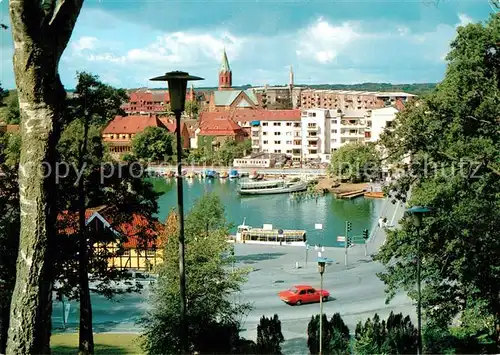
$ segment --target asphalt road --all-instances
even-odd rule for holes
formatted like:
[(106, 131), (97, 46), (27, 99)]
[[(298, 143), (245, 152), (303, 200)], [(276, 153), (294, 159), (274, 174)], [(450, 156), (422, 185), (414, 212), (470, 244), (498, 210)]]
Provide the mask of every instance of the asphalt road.
[[(282, 322), (282, 330), (286, 340), (283, 346), (284, 354), (307, 354), (307, 325), (312, 315), (320, 313), (319, 303), (291, 306), (282, 302), (277, 295), (279, 291), (287, 289), (297, 284), (305, 284), (320, 288), (320, 278), (317, 268), (317, 251), (311, 248), (308, 254), (308, 264), (304, 263), (306, 251), (303, 247), (247, 245), (236, 244), (235, 251), (238, 266), (245, 266), (254, 268), (240, 294), (234, 296), (234, 302), (250, 302), (254, 308), (250, 313), (241, 319), (244, 331), (240, 334), (249, 339), (255, 339), (257, 335), (257, 326), (262, 315), (270, 317), (277, 313)], [(382, 265), (373, 261), (371, 257), (385, 241), (385, 232), (376, 227), (371, 233), (366, 256), (364, 246), (358, 245), (348, 249), (348, 268), (344, 264), (344, 248), (327, 248), (322, 256), (334, 260), (326, 268), (323, 287), (331, 292), (332, 299), (324, 304), (324, 311), (328, 318), (338, 311), (353, 334), (358, 321), (367, 319), (377, 313), (384, 318), (392, 311), (408, 314), (415, 319), (415, 308), (405, 294), (399, 294), (386, 306), (385, 301), (386, 297), (383, 284), (375, 274), (385, 269)], [(141, 328), (135, 323), (149, 307), (147, 286), (143, 293), (118, 297), (119, 302), (108, 301), (100, 297), (92, 296), (94, 328), (96, 332), (139, 332)], [(396, 226), (404, 211), (404, 206), (387, 203), (382, 210), (382, 217), (387, 217), (389, 226)], [(69, 328), (75, 330), (78, 324), (78, 304), (72, 301), (69, 319)], [(55, 302), (53, 320), (55, 328), (62, 324), (62, 305)], [(296, 262), (300, 267), (296, 269)]]
[[(255, 268), (242, 290), (241, 301), (250, 302), (254, 308), (242, 321), (244, 322), (242, 336), (252, 339), (256, 338), (258, 321), (262, 315), (270, 317), (277, 313), (282, 322), (282, 330), (286, 340), (283, 348), (287, 354), (294, 353), (301, 354), (306, 353), (307, 325), (312, 315), (320, 313), (319, 303), (296, 306), (290, 306), (281, 301), (277, 295), (279, 291), (287, 289), (296, 284), (305, 284), (320, 288), (320, 276), (317, 269), (317, 251), (310, 249), (307, 266), (305, 262), (305, 249), (298, 247), (279, 247), (236, 245), (236, 254), (239, 264)], [(367, 319), (377, 313), (382, 317), (387, 317), (391, 311), (408, 314), (415, 319), (415, 308), (409, 298), (403, 293), (398, 294), (389, 304), (385, 303), (386, 297), (384, 285), (375, 274), (384, 270), (382, 265), (373, 261), (371, 255), (385, 242), (385, 232), (377, 227), (373, 232), (367, 248), (368, 254), (365, 258), (365, 246), (357, 245), (348, 249), (348, 267), (344, 263), (344, 250), (337, 248), (327, 248), (322, 256), (334, 260), (331, 264), (326, 266), (323, 285), (332, 295), (332, 299), (322, 306), (328, 318), (338, 311), (353, 334), (358, 321)], [(404, 206), (387, 203), (383, 217), (387, 217), (389, 226), (396, 226), (403, 213)], [(296, 262), (300, 264), (296, 269)]]

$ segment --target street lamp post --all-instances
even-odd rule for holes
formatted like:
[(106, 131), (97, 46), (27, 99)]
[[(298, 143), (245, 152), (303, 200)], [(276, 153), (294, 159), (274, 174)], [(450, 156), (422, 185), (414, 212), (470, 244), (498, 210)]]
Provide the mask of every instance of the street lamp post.
[(421, 324), (421, 266), (420, 243), (420, 232), (422, 221), (424, 214), (431, 212), (429, 208), (420, 206), (416, 206), (411, 208), (406, 211), (408, 214), (412, 216), (413, 224), (417, 230), (417, 270), (417, 353), (418, 355), (422, 354), (422, 347)]
[(186, 318), (186, 293), (185, 270), (185, 248), (184, 225), (183, 195), (182, 172), (182, 158), (181, 115), (185, 108), (187, 81), (203, 80), (203, 78), (191, 76), (186, 72), (178, 71), (173, 71), (149, 80), (154, 81), (167, 81), (170, 99), (170, 109), (174, 112), (176, 120), (176, 136), (177, 158), (177, 194), (179, 222), (179, 268), (180, 290), (180, 299), (181, 297), (180, 312), (181, 347), (184, 354), (189, 352), (188, 346), (187, 333), (188, 330)]
[(326, 261), (322, 258), (318, 258), (318, 268), (320, 275), (320, 288), (321, 292), (320, 299), (320, 310), (319, 331), (319, 355), (322, 355), (323, 335), (323, 317), (322, 319), (323, 313), (323, 273), (324, 275)]

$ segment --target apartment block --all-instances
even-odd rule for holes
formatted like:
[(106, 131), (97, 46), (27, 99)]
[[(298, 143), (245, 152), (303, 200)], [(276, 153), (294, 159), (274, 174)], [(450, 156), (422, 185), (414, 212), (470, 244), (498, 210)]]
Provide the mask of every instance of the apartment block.
[(404, 103), (416, 96), (414, 95), (402, 92), (378, 92), (356, 91), (334, 90), (320, 90), (310, 89), (301, 91), (301, 109), (319, 108), (332, 109), (351, 110), (355, 110), (383, 108), (391, 105), (395, 105), (399, 102)]
[(369, 123), (368, 119), (370, 112), (369, 110), (347, 110), (337, 113), (337, 116), (331, 118), (330, 131), (331, 153), (345, 144), (355, 142), (364, 142), (370, 138), (370, 132), (366, 129)]
[(330, 129), (333, 115), (335, 118), (337, 114), (336, 110), (318, 109), (310, 109), (302, 112), (301, 117), (301, 124), (302, 128), (301, 132), (302, 142), (302, 162), (315, 161), (327, 162), (330, 157), (331, 142), (330, 137)]
[(301, 156), (302, 137), (300, 111), (296, 110), (289, 110), (289, 114), (282, 117), (272, 116), (263, 121), (251, 121), (251, 130), (252, 148), (254, 152), (273, 153), (280, 153), (290, 155), (293, 161), (300, 162)]

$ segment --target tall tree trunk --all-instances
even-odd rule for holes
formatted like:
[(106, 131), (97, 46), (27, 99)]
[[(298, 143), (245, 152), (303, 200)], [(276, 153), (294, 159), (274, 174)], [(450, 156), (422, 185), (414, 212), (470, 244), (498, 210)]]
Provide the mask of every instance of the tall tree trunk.
[(50, 267), (49, 239), (55, 236), (55, 220), (56, 216), (55, 195), (55, 177), (56, 145), (59, 138), (59, 123), (63, 113), (65, 92), (58, 74), (58, 66), (60, 58), (69, 40), (82, 5), (83, 0), (45, 1), (42, 10), (42, 2), (37, 0), (10, 0), (10, 15), (14, 46), (14, 68), (21, 118), (21, 128), (22, 142), (19, 171), (20, 207), (20, 240), (17, 267), (16, 282), (12, 297), (10, 323), (7, 347), (7, 354), (45, 354), (50, 352), (50, 337), (52, 302), (52, 277)]
[[(91, 244), (87, 240), (87, 233), (85, 213), (86, 211), (86, 203), (84, 181), (84, 176), (82, 175), (78, 183), (78, 193), (79, 225), (80, 236), (79, 245), (79, 257), (80, 255), (79, 266), (80, 321), (79, 336), (79, 354), (94, 354), (94, 348), (92, 322), (92, 310), (89, 285), (88, 270), (89, 256), (88, 249)], [(85, 165), (85, 160), (87, 153), (87, 146), (89, 126), (89, 120), (85, 117), (84, 124), (84, 135), (82, 145), (80, 149), (78, 167), (81, 172)]]

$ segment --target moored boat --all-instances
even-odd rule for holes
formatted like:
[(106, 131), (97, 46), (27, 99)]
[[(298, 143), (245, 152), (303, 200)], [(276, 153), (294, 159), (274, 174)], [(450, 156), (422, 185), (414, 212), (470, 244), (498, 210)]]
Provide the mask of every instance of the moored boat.
[(210, 178), (212, 179), (217, 177), (218, 175), (218, 173), (214, 170), (206, 170), (204, 174), (205, 178)]
[(235, 179), (240, 177), (240, 176), (237, 170), (231, 170), (229, 174), (229, 178), (231, 179)]
[(256, 195), (279, 194), (304, 191), (307, 190), (308, 183), (301, 181), (295, 182), (291, 182), (284, 180), (273, 180), (271, 181), (259, 181), (241, 182), (238, 187), (238, 193), (241, 195)]
[(279, 229), (267, 228), (264, 224), (263, 228), (254, 228), (245, 224), (245, 219), (242, 225), (238, 226), (236, 235), (233, 238), (234, 242), (239, 243), (254, 244), (275, 245), (298, 246), (305, 247), (307, 239), (305, 230), (285, 230)]
[(252, 180), (257, 180), (259, 176), (259, 173), (258, 175), (256, 170), (255, 170), (249, 175), (249, 179)]
[(226, 172), (222, 172), (219, 177), (222, 179), (228, 178), (229, 176), (230, 175)]

